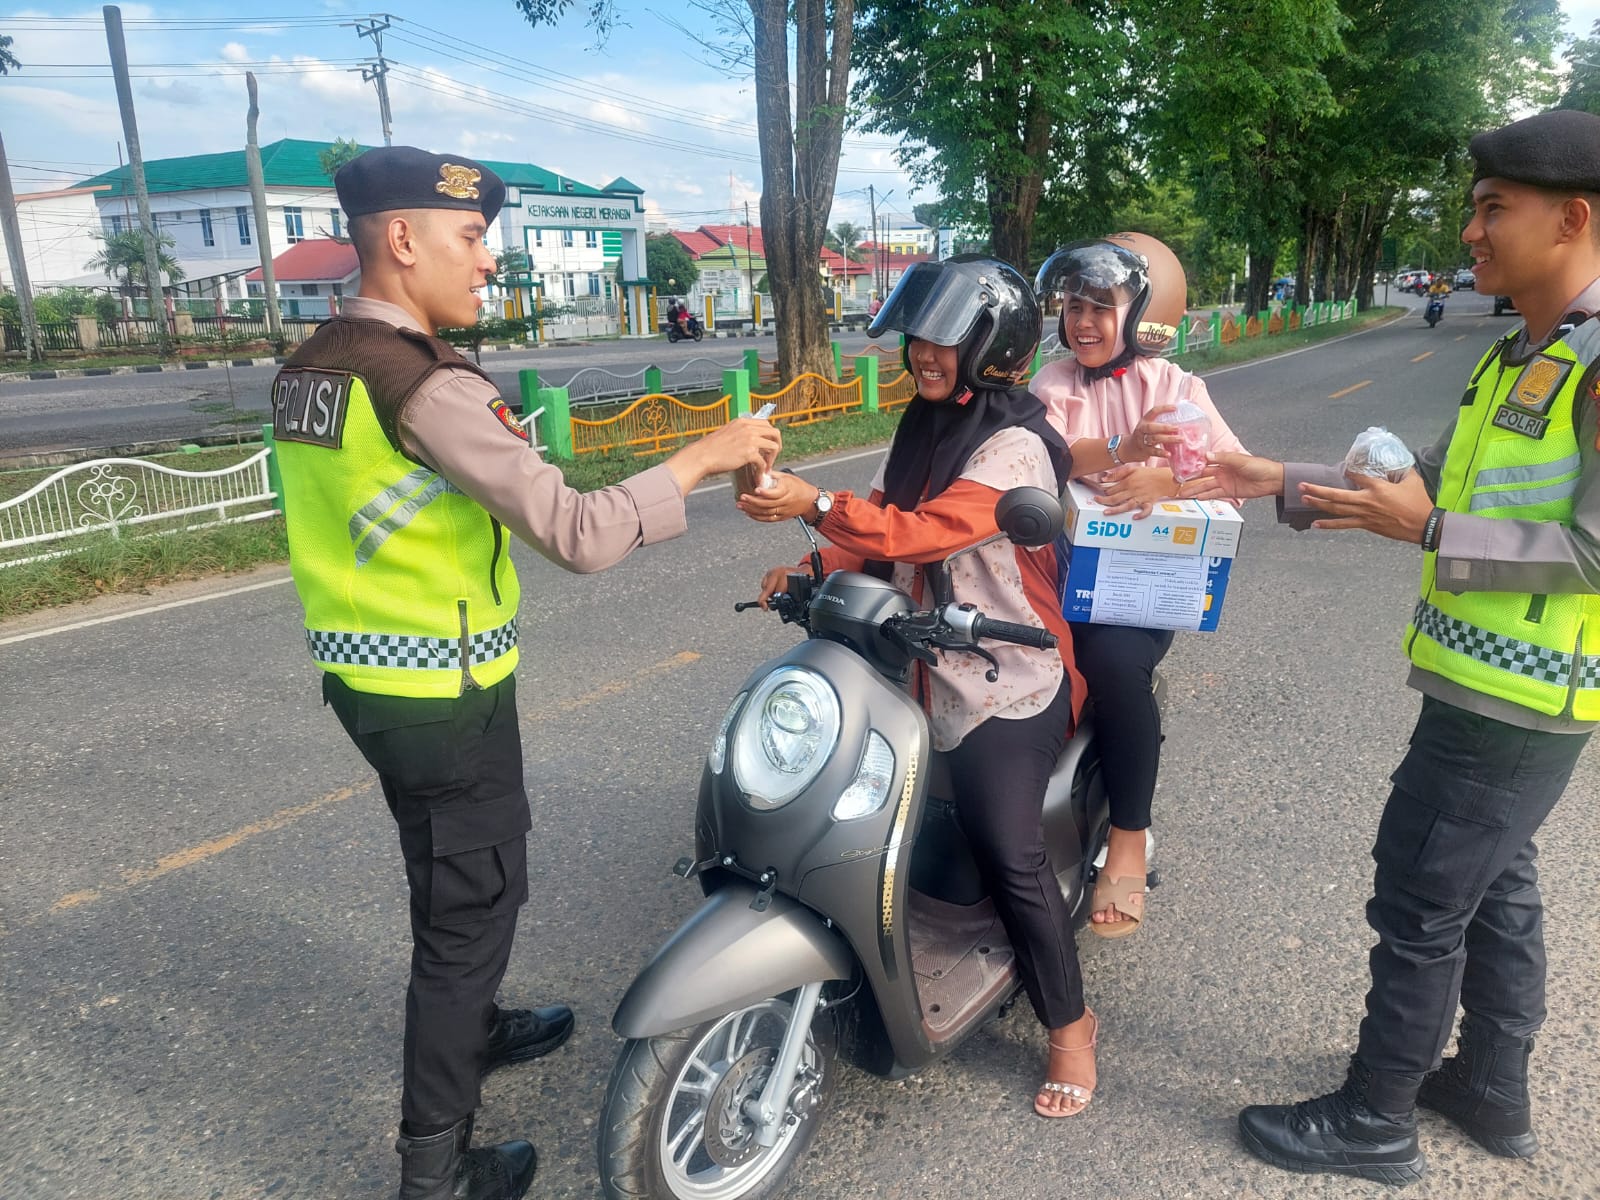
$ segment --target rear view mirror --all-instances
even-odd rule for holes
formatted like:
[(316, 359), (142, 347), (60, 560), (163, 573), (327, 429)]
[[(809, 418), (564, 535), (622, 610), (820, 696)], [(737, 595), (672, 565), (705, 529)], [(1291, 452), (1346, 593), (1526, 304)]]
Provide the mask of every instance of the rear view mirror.
[(1060, 500), (1052, 492), (1036, 487), (1026, 486), (1011, 489), (1004, 493), (996, 504), (995, 515), (997, 526), (1015, 544), (1029, 548), (1041, 547), (1050, 543), (1062, 532), (1065, 516)]

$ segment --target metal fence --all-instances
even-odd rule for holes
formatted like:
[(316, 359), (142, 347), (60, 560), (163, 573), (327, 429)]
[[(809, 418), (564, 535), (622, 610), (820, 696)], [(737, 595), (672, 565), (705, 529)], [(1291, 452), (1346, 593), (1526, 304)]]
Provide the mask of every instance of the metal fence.
[[(40, 322), (38, 328), (43, 349), (47, 351), (73, 351), (81, 349), (76, 321), (61, 322)], [(4, 323), (0, 328), (0, 339), (6, 352), (25, 353), (27, 348), (23, 327), (18, 323)]]
[(272, 449), (265, 448), (238, 464), (210, 472), (186, 472), (145, 460), (118, 458), (97, 460), (65, 467), (22, 494), (0, 504), (0, 566), (12, 566), (71, 553), (71, 547), (54, 549), (54, 544), (100, 532), (119, 538), (126, 531), (163, 532), (258, 520), (275, 515), (276, 492), (271, 487), (268, 465)]

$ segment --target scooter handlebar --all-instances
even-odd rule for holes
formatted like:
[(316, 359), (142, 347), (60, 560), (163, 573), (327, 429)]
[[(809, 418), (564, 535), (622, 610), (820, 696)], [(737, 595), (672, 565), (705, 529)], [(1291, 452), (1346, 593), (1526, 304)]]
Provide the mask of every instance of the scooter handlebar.
[(988, 618), (979, 616), (974, 622), (973, 635), (977, 638), (1008, 642), (1043, 649), (1052, 649), (1058, 645), (1058, 637), (1046, 629)]

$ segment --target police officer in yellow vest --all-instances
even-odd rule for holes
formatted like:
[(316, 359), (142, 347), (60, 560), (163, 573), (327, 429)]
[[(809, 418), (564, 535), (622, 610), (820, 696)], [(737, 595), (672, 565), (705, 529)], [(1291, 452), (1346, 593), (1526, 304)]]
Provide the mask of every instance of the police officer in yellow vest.
[[(1347, 1081), (1338, 1092), (1292, 1106), (1252, 1106), (1239, 1114), (1248, 1149), (1281, 1168), (1351, 1174), (1390, 1183), (1409, 1183), (1425, 1171), (1414, 1110), (1418, 1104), (1446, 1115), (1492, 1154), (1522, 1158), (1535, 1153), (1526, 1071), (1545, 1012), (1545, 958), (1533, 836), (1559, 798), (1600, 714), (1600, 303), (1600, 118), (1581, 111), (1543, 113), (1472, 139), (1474, 214), (1463, 232), (1480, 292), (1509, 295), (1527, 324), (1495, 343), (1470, 375), (1453, 424), (1403, 482), (1345, 478), (1336, 470), (1221, 454), (1210, 478), (1186, 489), (1189, 495), (1280, 495), (1280, 519), (1300, 528), (1361, 529), (1421, 546), (1421, 592), (1404, 643), (1423, 708), (1379, 825), (1369, 920), (1379, 938), (1370, 955), (1371, 987)], [(1459, 1053), (1440, 1064), (1460, 1003)]]
[(530, 829), (514, 690), (519, 589), (508, 542), (514, 535), (568, 570), (593, 571), (685, 530), (684, 496), (707, 475), (772, 462), (780, 437), (767, 422), (736, 421), (623, 483), (588, 495), (572, 491), (538, 453), (487, 375), (436, 336), (438, 328), (475, 323), (486, 274), (496, 265), (482, 239), (505, 199), (505, 186), (492, 170), (471, 160), (398, 147), (369, 150), (339, 171), (334, 182), (362, 265), (360, 293), (297, 350), (273, 383), (273, 412), (294, 580), (305, 611), (306, 642), (323, 675), (324, 698), (376, 772), (397, 827), (409, 885), (413, 956), (405, 1014), (401, 1200), (513, 1200), (524, 1195), (534, 1173), (535, 1150), (523, 1140), (475, 1150), (469, 1144), (482, 1073), (548, 1053), (568, 1038), (574, 1015), (564, 1005), (530, 1010), (499, 1008), (494, 999), (509, 958), (518, 910), (527, 898), (525, 836)]

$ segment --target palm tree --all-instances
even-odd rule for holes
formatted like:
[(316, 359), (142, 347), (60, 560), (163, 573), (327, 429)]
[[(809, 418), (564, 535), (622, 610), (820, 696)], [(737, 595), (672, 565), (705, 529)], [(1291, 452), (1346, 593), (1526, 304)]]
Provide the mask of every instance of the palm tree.
[[(121, 278), (124, 290), (130, 297), (134, 297), (136, 285), (150, 291), (146, 277), (144, 236), (138, 229), (98, 235), (102, 248), (84, 265), (87, 270), (97, 270), (112, 278)], [(158, 272), (164, 275), (170, 284), (184, 279), (184, 269), (167, 251), (175, 247), (174, 239), (168, 234), (156, 233)]]

